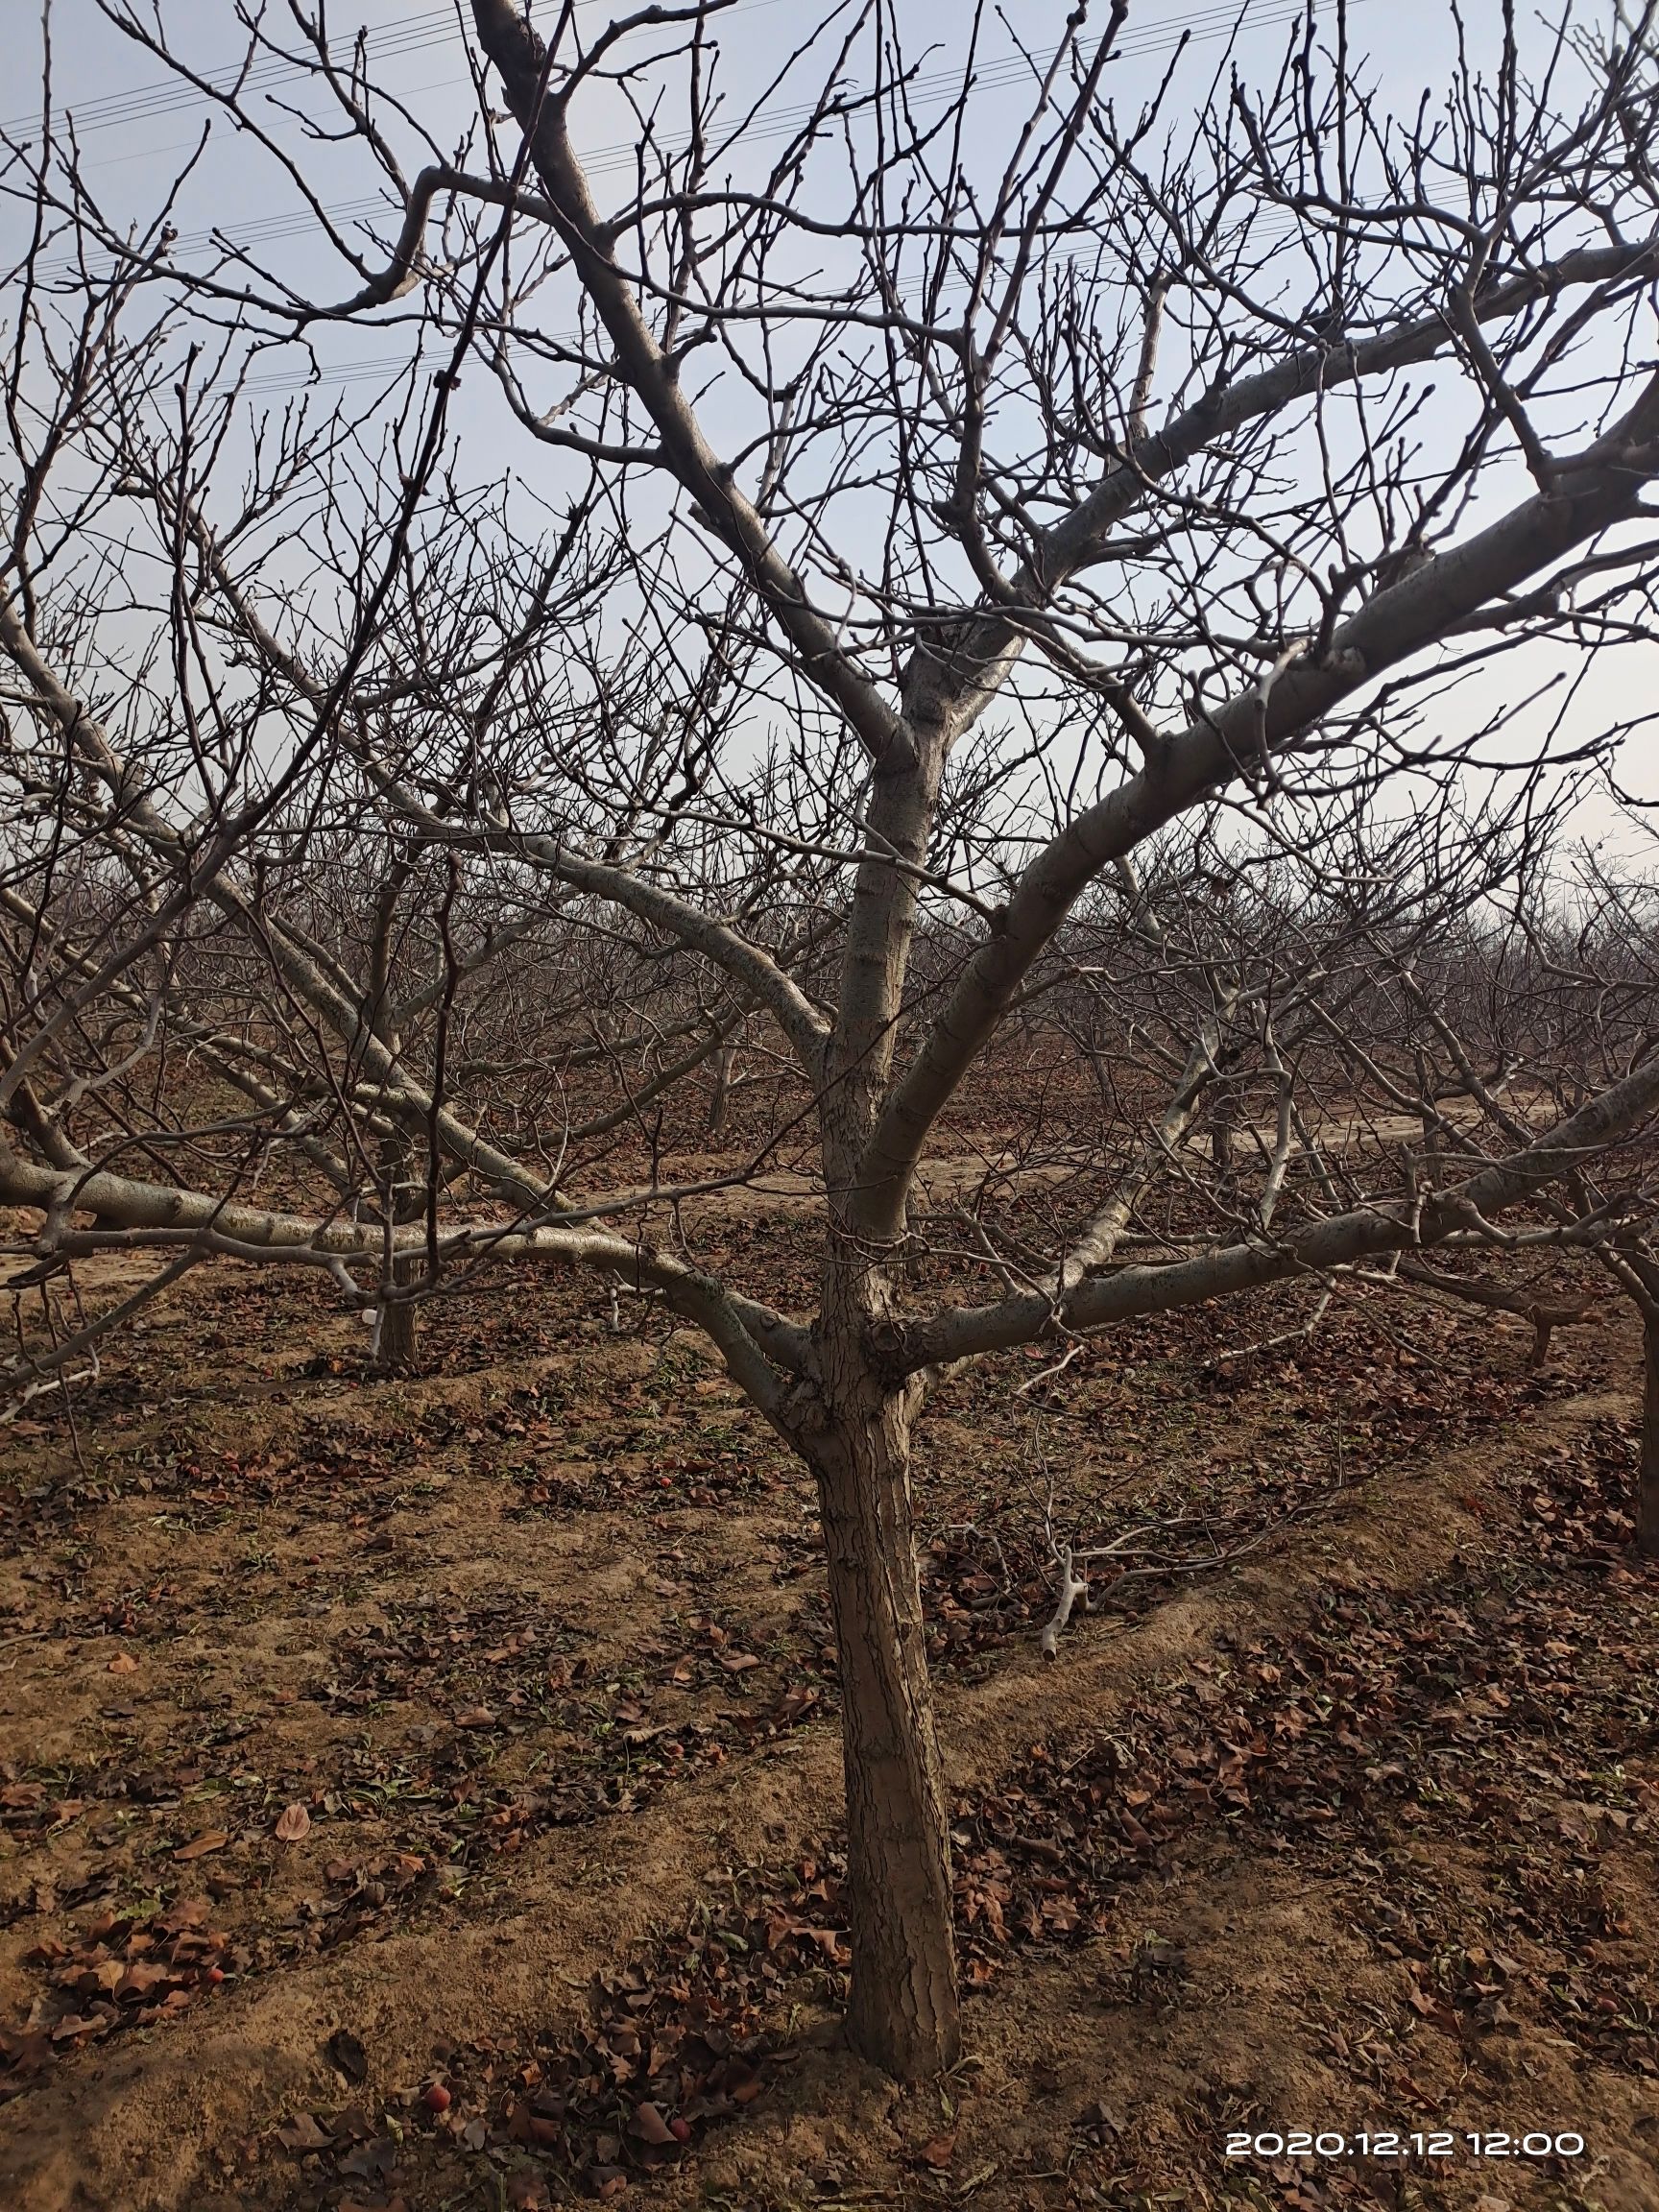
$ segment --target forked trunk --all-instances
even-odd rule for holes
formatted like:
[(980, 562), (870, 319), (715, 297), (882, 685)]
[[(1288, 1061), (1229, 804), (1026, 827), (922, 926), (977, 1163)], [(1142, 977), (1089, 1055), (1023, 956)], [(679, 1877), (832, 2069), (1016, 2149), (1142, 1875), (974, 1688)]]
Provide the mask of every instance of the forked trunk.
[(1637, 1494), (1637, 1548), (1642, 1556), (1659, 1559), (1659, 1307), (1649, 1307), (1644, 1313), (1644, 1411)]
[(853, 1970), (847, 2034), (856, 2052), (900, 2080), (922, 2079), (953, 2065), (961, 2051), (946, 1811), (939, 1769), (913, 1536), (909, 1476), (909, 1433), (915, 1394), (886, 1390), (867, 1377), (831, 1399), (832, 1419), (807, 1442), (820, 1492), (831, 1611), (840, 1653)]

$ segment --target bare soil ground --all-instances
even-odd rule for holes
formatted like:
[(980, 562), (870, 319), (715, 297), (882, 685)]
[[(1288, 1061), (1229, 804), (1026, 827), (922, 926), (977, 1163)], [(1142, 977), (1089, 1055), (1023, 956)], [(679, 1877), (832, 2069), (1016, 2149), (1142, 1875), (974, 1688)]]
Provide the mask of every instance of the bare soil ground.
[[(1214, 1357), (1294, 1316), (1276, 1306), (1128, 1329), (1021, 1395), (1048, 1360), (994, 1362), (941, 1387), (923, 1431), (918, 1499), (953, 1821), (971, 2056), (950, 2082), (901, 2093), (854, 2062), (834, 2038), (844, 1970), (834, 1671), (809, 1484), (699, 1347), (659, 1316), (621, 1335), (591, 1290), (505, 1278), (432, 1311), (421, 1381), (366, 1380), (366, 1333), (318, 1285), (222, 1270), (188, 1278), (78, 1400), (0, 1432), (0, 2201), (22, 2212), (541, 2206), (626, 2195), (648, 2206), (1075, 2206), (1659, 2208), (1659, 1580), (1629, 1546), (1637, 1349), (1616, 1308), (1528, 1372), (1525, 1325), (1403, 1306), (1335, 1315), (1319, 1340), (1241, 1360)], [(1057, 1533), (1128, 1543), (1051, 1668), (1037, 1657), (1049, 1493)], [(1452, 2131), (1451, 2157), (1223, 2156), (1229, 2131)], [(1578, 2133), (1582, 2156), (1478, 2156), (1467, 2136)], [(783, 1246), (802, 1230), (784, 1204), (740, 1233)]]

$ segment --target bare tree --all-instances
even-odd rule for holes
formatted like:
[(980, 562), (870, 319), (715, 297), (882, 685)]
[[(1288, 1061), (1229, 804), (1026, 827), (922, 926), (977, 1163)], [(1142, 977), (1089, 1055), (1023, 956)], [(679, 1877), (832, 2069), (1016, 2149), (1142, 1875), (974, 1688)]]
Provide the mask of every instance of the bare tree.
[[(1569, 1115), (1647, 1058), (1659, 1034), (1659, 926), (1650, 877), (1627, 861), (1617, 871), (1593, 851), (1532, 880), (1516, 900), (1505, 926), (1436, 950), (1429, 973), (1407, 957), (1395, 966), (1396, 1054), (1404, 1038), (1413, 1062), (1444, 1070), (1421, 1108), (1432, 1123), (1435, 1153), (1448, 1167), (1507, 1147), (1543, 1118)], [(1589, 1151), (1538, 1198), (1535, 1237), (1505, 1238), (1521, 1268), (1464, 1262), (1451, 1270), (1413, 1255), (1397, 1257), (1392, 1271), (1405, 1286), (1526, 1317), (1534, 1327), (1533, 1361), (1543, 1363), (1554, 1330), (1599, 1317), (1612, 1293), (1627, 1297), (1642, 1323), (1643, 1416), (1633, 1509), (1638, 1551), (1659, 1557), (1659, 1246), (1655, 1245), (1656, 1190), (1650, 1150), (1642, 1145)]]
[[(4, 560), (10, 935), (0, 1197), (41, 1217), (27, 1255), (42, 1274), (109, 1248), (157, 1250), (156, 1286), (211, 1254), (329, 1269), (354, 1302), (396, 1309), (500, 1260), (592, 1270), (693, 1320), (817, 1479), (842, 1676), (856, 2047), (907, 2077), (951, 2063), (960, 2046), (948, 1841), (913, 1551), (909, 1445), (933, 1378), (956, 1361), (1489, 1235), (1649, 1123), (1659, 1063), (1647, 1048), (1554, 1120), (1523, 1117), (1481, 1157), (1321, 1141), (1322, 1116), (1380, 1114), (1398, 1071), (1358, 1053), (1360, 925), (1422, 934), (1471, 909), (1579, 762), (1622, 734), (1579, 707), (1591, 654), (1644, 636), (1655, 565), (1644, 496), (1659, 466), (1650, 12), (1603, 41), (1563, 31), (1526, 60), (1509, 17), (1437, 97), (1393, 114), (1366, 78), (1342, 7), (1309, 15), (1262, 86), (1183, 73), (1126, 113), (1112, 99), (1128, 6), (1072, 11), (1052, 52), (992, 52), (994, 13), (966, 11), (955, 79), (908, 59), (887, 6), (824, 6), (753, 97), (726, 101), (719, 32), (742, 0), (685, 0), (591, 28), (565, 0), (535, 30), (507, 0), (472, 0), (476, 121), (451, 152), (298, 4), (253, 20), (243, 72), (213, 78), (159, 19), (101, 0), (107, 19), (231, 122), (309, 210), (302, 280), (215, 233), (182, 236), (190, 174), (146, 229), (108, 213), (53, 109), (6, 175), (29, 231), (10, 291), (13, 502)], [(936, 1190), (970, 1086), (1053, 1009), (1090, 1115), (1069, 1096), (1059, 1178), (1034, 1219), (1010, 1170), (964, 1207)], [(823, 1208), (810, 1310), (704, 1262), (699, 1200), (785, 1170), (810, 1175)], [(256, 387), (273, 358), (381, 324), (403, 364), (369, 411), (268, 411)], [(736, 1037), (767, 1066), (719, 1176), (675, 1167)], [(1405, 816), (1495, 825), (1429, 861), (1414, 911), (1376, 898)], [(1270, 862), (1340, 878), (1341, 927), (1295, 931), (1255, 881)], [(373, 925), (347, 960), (322, 927), (325, 849), (345, 854)], [(625, 170), (583, 163), (575, 134), (596, 103), (632, 107)], [(539, 474), (524, 487), (468, 461), (508, 426)], [(526, 1020), (528, 950), (585, 978)], [(75, 1332), (17, 1356), (25, 1387), (74, 1358)], [(391, 946), (405, 928), (421, 971), (394, 1018)], [(1052, 1094), (1015, 1096), (1038, 1168)], [(234, 1116), (191, 1092), (197, 1066), (237, 1094)], [(356, 224), (366, 180), (387, 210), (379, 244)], [(251, 1179), (276, 1157), (288, 1201), (256, 1203)], [(1407, 1095), (1432, 1094), (1443, 1038)]]

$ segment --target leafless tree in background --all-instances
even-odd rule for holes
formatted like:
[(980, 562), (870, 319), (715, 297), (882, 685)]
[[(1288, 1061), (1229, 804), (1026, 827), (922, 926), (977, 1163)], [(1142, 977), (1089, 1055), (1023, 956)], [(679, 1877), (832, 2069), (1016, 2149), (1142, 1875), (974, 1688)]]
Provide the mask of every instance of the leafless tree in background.
[[(1530, 867), (1570, 774), (1622, 735), (1578, 707), (1592, 654), (1644, 637), (1656, 558), (1644, 499), (1659, 463), (1651, 12), (1603, 41), (1564, 32), (1526, 67), (1510, 32), (1403, 121), (1369, 89), (1341, 7), (1310, 12), (1274, 76), (1119, 111), (1111, 95), (1132, 9), (1075, 10), (1057, 51), (998, 64), (1028, 88), (1012, 129), (980, 105), (993, 15), (974, 10), (955, 84), (907, 58), (887, 6), (823, 7), (751, 109), (723, 102), (719, 37), (741, 0), (650, 8), (596, 30), (573, 9), (471, 0), (477, 121), (447, 150), (299, 4), (258, 19), (239, 79), (210, 80), (160, 19), (100, 0), (108, 18), (233, 122), (311, 210), (305, 283), (214, 234), (184, 237), (190, 177), (146, 228), (101, 204), (70, 132), (47, 126), (12, 147), (6, 180), (30, 235), (8, 289), (11, 492), (4, 567), (7, 986), (0, 1198), (26, 1210), (32, 1277), (108, 1252), (154, 1251), (156, 1271), (84, 1326), (18, 1351), (24, 1387), (63, 1372), (109, 1321), (212, 1254), (331, 1270), (352, 1301), (391, 1315), (495, 1260), (597, 1271), (693, 1320), (818, 1480), (843, 1681), (856, 2048), (901, 2076), (949, 2065), (960, 2049), (948, 1847), (912, 1544), (909, 1443), (932, 1379), (954, 1362), (1279, 1282), (1319, 1285), (1409, 1250), (1589, 1233), (1548, 1200), (1645, 1132), (1659, 1096), (1648, 1041), (1575, 1099), (1489, 1118), (1479, 1148), (1330, 1139), (1430, 1107), (1456, 1068), (1456, 1026), (1421, 1025), (1409, 1076), (1363, 1046), (1380, 935), (1398, 967)], [(698, 1203), (788, 1171), (823, 1193), (812, 1310), (711, 1274), (696, 1256)], [(1007, 1094), (1017, 1166), (1054, 1168), (1035, 1208), (1018, 1171), (942, 1197), (964, 1090), (1043, 1027), (1064, 1040), (1064, 1081)], [(392, 332), (406, 368), (369, 411), (262, 407), (272, 351), (371, 322)], [(736, 1040), (759, 1066), (719, 1163), (694, 1156)], [(625, 167), (585, 167), (575, 144), (590, 107), (623, 101), (637, 119)], [(504, 422), (517, 431), (523, 482), (482, 466)]]
[[(1504, 925), (1434, 946), (1428, 960), (1394, 960), (1390, 1021), (1380, 1024), (1371, 1054), (1403, 1067), (1442, 1069), (1432, 1087), (1419, 1086), (1426, 1142), (1442, 1174), (1504, 1148), (1547, 1118), (1568, 1117), (1645, 1063), (1653, 1049), (1659, 1017), (1659, 920), (1650, 875), (1610, 872), (1599, 854), (1580, 854), (1518, 889)], [(1540, 1198), (1534, 1238), (1488, 1237), (1485, 1258), (1455, 1266), (1401, 1254), (1389, 1264), (1397, 1281), (1531, 1320), (1540, 1362), (1555, 1328), (1600, 1318), (1613, 1291), (1628, 1297), (1642, 1321), (1644, 1418), (1633, 1505), (1639, 1552), (1659, 1557), (1659, 1198), (1649, 1161), (1639, 1149), (1587, 1150)], [(1503, 1241), (1523, 1264), (1497, 1274), (1490, 1263)]]

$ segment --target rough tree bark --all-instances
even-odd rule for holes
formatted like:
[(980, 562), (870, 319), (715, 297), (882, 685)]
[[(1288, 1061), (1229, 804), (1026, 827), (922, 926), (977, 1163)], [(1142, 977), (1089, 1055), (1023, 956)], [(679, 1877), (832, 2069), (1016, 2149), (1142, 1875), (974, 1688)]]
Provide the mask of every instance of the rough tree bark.
[[(398, 1130), (382, 1141), (380, 1164), (385, 1219), (397, 1228), (420, 1219), (423, 1207), (424, 1184), (408, 1133)], [(419, 1360), (419, 1311), (413, 1302), (383, 1299), (376, 1312), (372, 1365), (381, 1375), (408, 1375), (417, 1372)], [(400, 1250), (392, 1257), (389, 1281), (395, 1288), (406, 1287), (420, 1280), (424, 1268), (420, 1253)]]
[(826, 1272), (826, 1300), (816, 1337), (817, 1384), (796, 1440), (816, 1478), (826, 1549), (829, 1592), (841, 1677), (853, 1979), (847, 2024), (848, 2038), (858, 2054), (902, 2080), (921, 2079), (954, 2064), (961, 2051), (946, 1805), (939, 1764), (913, 1536), (909, 1438), (925, 1394), (919, 1379), (884, 1380), (875, 1351), (887, 1300), (886, 1282), (851, 1241), (835, 1236)]
[(1219, 1179), (1218, 1187), (1224, 1193), (1232, 1190), (1235, 1160), (1235, 1108), (1233, 1100), (1224, 1085), (1217, 1084), (1212, 1094), (1209, 1118), (1212, 1162)]
[[(374, 1366), (379, 1373), (408, 1375), (418, 1371), (419, 1355), (417, 1309), (411, 1301), (386, 1302), (379, 1308), (375, 1340)], [(400, 1253), (393, 1260), (392, 1280), (396, 1286), (404, 1286), (419, 1279), (421, 1268), (418, 1258)]]
[(713, 1085), (705, 1134), (711, 1140), (717, 1139), (725, 1134), (729, 1117), (730, 1102), (736, 1059), (735, 1046), (728, 1045), (721, 1047), (715, 1056), (713, 1066)]
[[(375, 901), (369, 989), (363, 1015), (371, 1031), (397, 1065), (404, 1046), (390, 1012), (399, 901), (411, 876), (408, 855), (401, 855), (388, 870)], [(400, 1227), (420, 1218), (424, 1205), (424, 1181), (408, 1130), (398, 1125), (383, 1140), (380, 1150), (384, 1217), (391, 1226)], [(373, 1366), (381, 1374), (412, 1374), (418, 1366), (418, 1317), (414, 1303), (382, 1299), (376, 1318), (373, 1342)], [(422, 1268), (418, 1255), (397, 1252), (391, 1261), (391, 1287), (405, 1287), (419, 1280)]]
[(1644, 1410), (1637, 1493), (1637, 1550), (1644, 1557), (1659, 1559), (1659, 1304), (1647, 1304), (1644, 1310)]

